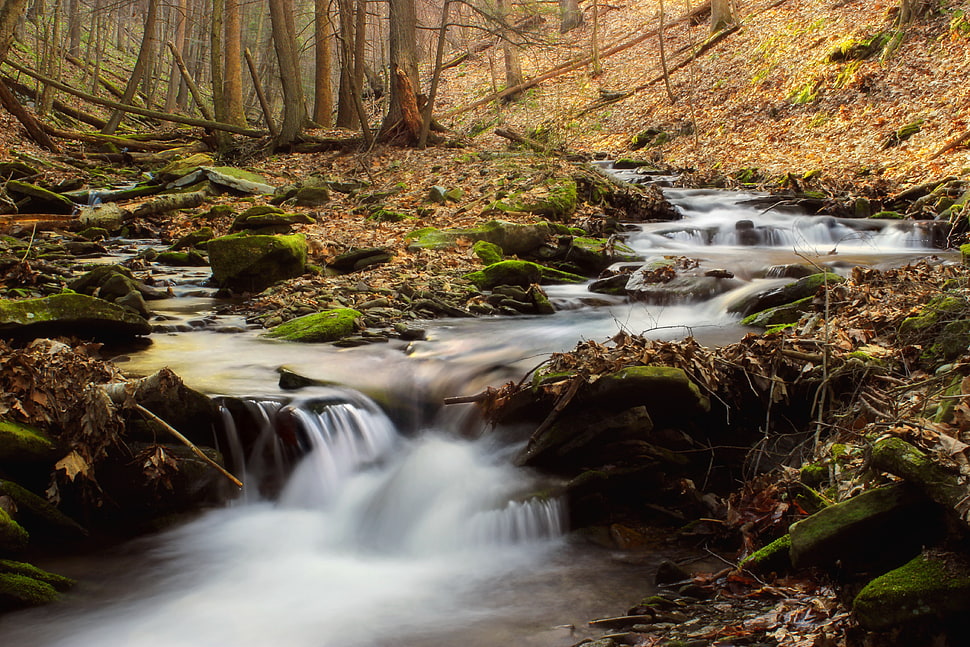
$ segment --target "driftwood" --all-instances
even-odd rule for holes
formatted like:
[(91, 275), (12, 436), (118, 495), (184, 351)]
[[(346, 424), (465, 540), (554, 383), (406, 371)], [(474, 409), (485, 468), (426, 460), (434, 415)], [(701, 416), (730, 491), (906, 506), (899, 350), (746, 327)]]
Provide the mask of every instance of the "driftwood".
[(56, 153), (60, 152), (59, 148), (50, 138), (36, 118), (27, 111), (19, 102), (6, 84), (0, 81), (0, 104), (18, 120), (23, 125), (31, 139), (46, 149)]
[(255, 138), (264, 137), (267, 132), (203, 119), (198, 119), (151, 110), (104, 99), (85, 93), (54, 79), (41, 74), (9, 60), (4, 60), (3, 63), (45, 84), (93, 103), (118, 110), (149, 117), (163, 121), (178, 123), (199, 127), (206, 129), (218, 130)]

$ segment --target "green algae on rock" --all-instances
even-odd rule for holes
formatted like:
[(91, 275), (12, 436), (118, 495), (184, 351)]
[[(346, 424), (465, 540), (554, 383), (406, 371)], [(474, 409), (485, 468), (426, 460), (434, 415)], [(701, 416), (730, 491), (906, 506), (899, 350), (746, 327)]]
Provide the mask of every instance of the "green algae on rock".
[(267, 333), (268, 337), (289, 341), (310, 343), (333, 342), (356, 333), (358, 320), (363, 316), (359, 311), (349, 308), (338, 308), (322, 312), (303, 316), (276, 326)]
[(213, 280), (220, 287), (239, 292), (257, 293), (279, 281), (299, 276), (305, 272), (307, 253), (306, 237), (301, 234), (274, 236), (239, 233), (212, 239), (207, 245)]
[(542, 283), (582, 283), (586, 281), (585, 277), (547, 267), (527, 261), (515, 260), (505, 260), (490, 265), (481, 270), (467, 274), (465, 277), (480, 289), (490, 289), (500, 285), (516, 285), (522, 287)]
[(0, 551), (7, 552), (17, 551), (23, 549), (27, 544), (29, 540), (29, 536), (26, 530), (6, 512), (7, 511), (0, 506)]
[(55, 448), (54, 443), (40, 431), (28, 426), (8, 420), (0, 420), (0, 463), (26, 461), (42, 461), (50, 459)]

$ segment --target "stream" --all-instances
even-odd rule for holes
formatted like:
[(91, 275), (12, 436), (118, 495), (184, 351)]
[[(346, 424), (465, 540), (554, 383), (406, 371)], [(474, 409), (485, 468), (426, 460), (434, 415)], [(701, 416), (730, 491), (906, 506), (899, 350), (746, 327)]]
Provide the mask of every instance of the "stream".
[[(605, 340), (620, 330), (668, 339), (692, 335), (707, 345), (730, 343), (749, 331), (726, 308), (738, 295), (785, 282), (768, 269), (797, 262), (845, 274), (857, 265), (888, 267), (934, 255), (947, 262), (959, 255), (933, 248), (933, 224), (896, 221), (847, 221), (768, 209), (752, 194), (666, 188), (665, 192), (684, 217), (680, 221), (631, 225), (624, 242), (648, 260), (673, 255), (697, 259), (700, 271), (724, 270), (739, 280), (733, 290), (701, 300), (682, 299), (659, 304), (591, 293), (586, 286), (549, 286), (547, 291), (558, 310), (551, 316), (460, 319), (426, 322), (427, 339), (342, 349), (331, 346), (290, 344), (264, 339), (240, 318), (212, 314), (212, 298), (200, 285), (207, 271), (180, 273), (173, 298), (151, 303), (175, 332), (156, 332), (149, 347), (116, 359), (127, 372), (145, 375), (168, 365), (192, 387), (227, 399), (223, 411), (228, 436), (242, 422), (272, 436), (279, 419), (295, 420), (306, 452), (272, 496), (256, 485), (280, 466), (235, 455), (248, 484), (239, 499), (173, 529), (101, 554), (44, 565), (81, 581), (61, 603), (0, 618), (4, 644), (22, 646), (163, 646), (414, 647), (531, 645), (549, 647), (572, 645), (588, 635), (584, 625), (590, 618), (618, 614), (652, 591), (652, 572), (665, 554), (608, 550), (569, 532), (561, 501), (534, 495), (551, 485), (542, 475), (511, 467), (510, 458), (528, 437), (520, 429), (488, 433), (471, 405), (437, 406), (444, 397), (469, 394), (520, 376), (553, 352), (571, 349), (581, 339)], [(302, 389), (297, 400), (277, 387), (279, 367), (342, 386)], [(634, 171), (612, 171), (626, 181), (646, 180)], [(233, 459), (232, 443), (220, 450)]]

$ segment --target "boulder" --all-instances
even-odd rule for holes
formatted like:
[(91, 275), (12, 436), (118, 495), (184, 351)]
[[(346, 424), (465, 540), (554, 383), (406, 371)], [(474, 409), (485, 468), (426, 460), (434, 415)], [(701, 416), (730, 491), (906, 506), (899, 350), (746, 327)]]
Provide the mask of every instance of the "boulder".
[(546, 181), (540, 189), (540, 193), (545, 195), (520, 195), (494, 203), (493, 208), (501, 211), (530, 213), (553, 219), (564, 220), (576, 210), (578, 199), (578, 189), (576, 181), (571, 178), (560, 178)]
[(742, 319), (741, 325), (765, 328), (772, 326), (795, 323), (799, 321), (802, 315), (811, 309), (813, 297), (806, 298), (787, 304), (767, 309), (763, 311), (754, 313)]
[(592, 402), (604, 408), (644, 406), (656, 424), (666, 424), (671, 421), (683, 421), (710, 411), (710, 400), (700, 392), (699, 388), (682, 369), (662, 366), (631, 366), (601, 377), (579, 396), (586, 402)]
[(790, 553), (791, 545), (791, 536), (786, 534), (751, 554), (741, 562), (740, 567), (755, 574), (784, 573), (792, 569)]
[(442, 230), (427, 228), (414, 231), (409, 235), (410, 243), (408, 248), (412, 251), (420, 249), (438, 249), (454, 247), (459, 239), (465, 239), (472, 242), (481, 241), (489, 242), (499, 246), (507, 255), (526, 255), (539, 248), (553, 232), (553, 228), (549, 223), (519, 224), (497, 220), (493, 220), (473, 228), (459, 228)]
[(358, 321), (363, 315), (359, 311), (348, 308), (338, 308), (297, 318), (274, 327), (267, 333), (268, 337), (289, 341), (310, 343), (333, 342), (356, 333), (358, 326)]
[[(136, 280), (129, 269), (120, 265), (99, 265), (69, 283), (69, 287), (76, 292), (93, 296), (97, 295), (106, 298), (101, 295), (101, 288), (116, 276), (120, 276), (130, 280), (127, 284), (147, 300), (154, 300), (168, 298), (167, 292), (147, 285), (140, 281)], [(126, 290), (122, 292), (116, 292), (111, 298), (117, 298), (131, 290)]]
[(142, 317), (123, 307), (104, 300), (80, 294), (63, 293), (43, 298), (18, 301), (0, 300), (0, 336), (24, 338), (32, 338), (71, 335), (108, 341), (115, 341), (148, 334), (152, 331), (149, 323)]
[(277, 189), (267, 183), (263, 177), (255, 173), (238, 168), (222, 166), (199, 166), (169, 183), (166, 188), (186, 187), (207, 180), (213, 184), (247, 194), (273, 195)]
[(289, 214), (277, 207), (269, 205), (262, 205), (249, 208), (236, 217), (231, 227), (231, 231), (257, 231), (261, 233), (287, 233), (292, 230), (292, 226), (296, 224), (311, 224), (316, 221), (306, 214), (298, 213)]
[(634, 262), (642, 259), (633, 249), (622, 243), (606, 238), (591, 238), (577, 236), (573, 237), (566, 252), (565, 260), (572, 262), (584, 271), (592, 275), (597, 275), (612, 264), (619, 262)]
[(825, 508), (807, 518), (797, 522), (790, 527), (792, 564), (796, 568), (811, 566), (833, 567), (838, 561), (843, 567), (859, 570), (892, 568), (901, 564), (918, 554), (922, 546), (932, 543), (942, 532), (942, 518), (939, 508), (910, 485), (900, 483), (867, 491), (853, 498)]
[(354, 249), (334, 257), (328, 265), (328, 267), (343, 272), (350, 272), (362, 269), (369, 266), (386, 263), (392, 259), (391, 255), (387, 249), (376, 247)]
[(540, 265), (528, 261), (514, 260), (505, 260), (488, 266), (482, 270), (465, 275), (465, 277), (480, 289), (491, 289), (499, 285), (514, 285), (522, 287), (527, 287), (533, 284), (576, 283), (584, 283), (587, 278)]
[(504, 257), (504, 252), (500, 246), (483, 240), (479, 240), (474, 243), (473, 248), (473, 252), (482, 262), (485, 266), (500, 262)]
[(184, 235), (174, 242), (169, 249), (171, 251), (177, 251), (191, 248), (204, 247), (204, 244), (214, 237), (214, 233), (211, 227), (206, 226)]
[(746, 296), (733, 303), (729, 304), (727, 311), (745, 316), (771, 308), (790, 303), (814, 296), (826, 284), (830, 285), (844, 282), (845, 278), (833, 273), (817, 273), (780, 286)]
[(119, 231), (124, 226), (127, 215), (125, 211), (115, 203), (106, 203), (87, 207), (81, 207), (78, 217), (78, 219), (83, 227), (95, 227), (100, 228), (112, 233)]
[(54, 443), (41, 431), (26, 425), (7, 420), (0, 420), (0, 463), (38, 462), (50, 460), (53, 456), (55, 449)]
[(81, 539), (87, 535), (87, 531), (76, 522), (46, 500), (14, 482), (9, 480), (0, 480), (0, 495), (10, 497), (16, 505), (18, 520), (29, 530), (32, 541), (38, 540), (44, 543), (63, 545), (63, 541)]
[(17, 523), (3, 507), (0, 507), (0, 552), (12, 552), (21, 550), (26, 546), (29, 540), (29, 536), (25, 529)]
[(653, 282), (645, 281), (642, 273), (638, 270), (629, 277), (625, 288), (627, 293), (632, 299), (658, 305), (667, 305), (705, 301), (741, 286), (742, 282), (733, 278), (724, 278), (708, 276), (679, 276), (665, 282)]
[(250, 235), (239, 233), (212, 239), (207, 246), (213, 281), (218, 287), (237, 292), (257, 293), (279, 281), (300, 276), (305, 270), (307, 255), (306, 238), (301, 234), (280, 236)]
[(201, 267), (209, 264), (206, 258), (196, 250), (191, 249), (186, 251), (167, 251), (161, 252), (156, 256), (155, 261), (162, 265), (178, 267)]
[(926, 551), (902, 566), (874, 579), (860, 591), (853, 601), (853, 610), (860, 625), (869, 631), (883, 631), (916, 621), (936, 618), (965, 620), (970, 611), (970, 566), (965, 556), (941, 551)]

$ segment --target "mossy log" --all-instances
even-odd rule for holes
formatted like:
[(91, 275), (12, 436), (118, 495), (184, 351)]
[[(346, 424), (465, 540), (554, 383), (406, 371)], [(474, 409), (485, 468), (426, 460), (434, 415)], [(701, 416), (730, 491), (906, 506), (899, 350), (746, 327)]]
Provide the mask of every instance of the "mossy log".
[[(968, 489), (960, 484), (958, 475), (944, 467), (935, 460), (904, 440), (894, 437), (878, 440), (873, 447), (871, 457), (873, 467), (900, 477), (914, 485), (927, 496), (942, 505), (951, 508), (956, 508), (964, 502)], [(961, 513), (961, 517), (966, 523), (966, 516)]]

